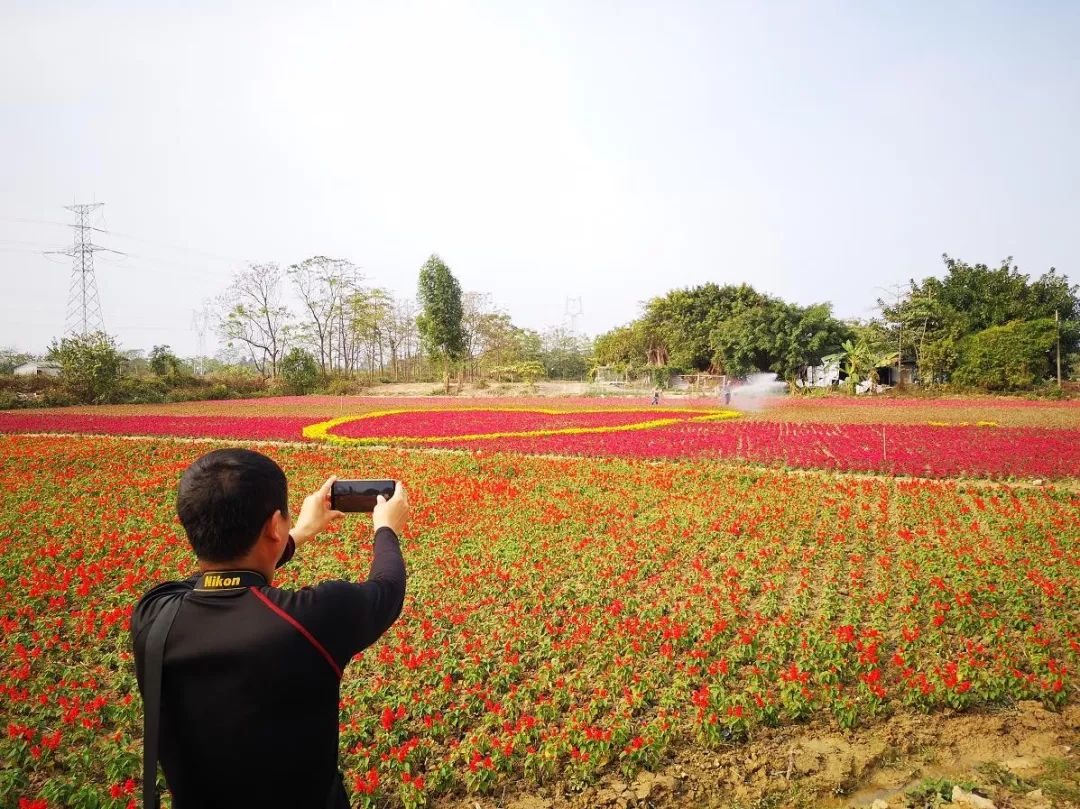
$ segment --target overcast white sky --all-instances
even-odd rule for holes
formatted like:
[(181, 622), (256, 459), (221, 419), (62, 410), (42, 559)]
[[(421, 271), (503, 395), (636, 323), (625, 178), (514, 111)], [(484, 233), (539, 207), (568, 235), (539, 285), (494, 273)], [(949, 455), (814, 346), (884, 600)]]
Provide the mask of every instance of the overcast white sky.
[(641, 301), (679, 285), (744, 282), (801, 303), (831, 300), (840, 316), (868, 316), (879, 286), (939, 272), (941, 252), (990, 264), (1012, 254), (1023, 271), (1038, 275), (1052, 265), (1080, 281), (1080, 3), (701, 2), (277, 3), (25, 2), (0, 1), (0, 345), (40, 350), (63, 331), (71, 259), (40, 252), (70, 245), (68, 203), (105, 201), (100, 243), (130, 253), (123, 260), (98, 253), (97, 275), (106, 327), (129, 349), (169, 342), (181, 355), (195, 352), (191, 311), (226, 287), (233, 271), (247, 261), (292, 263), (318, 253), (361, 264), (369, 282), (412, 296), (418, 269), (430, 252), (439, 252), (467, 290), (485, 291), (521, 325), (539, 329), (563, 322), (567, 296), (583, 298), (579, 328), (592, 335), (635, 317)]

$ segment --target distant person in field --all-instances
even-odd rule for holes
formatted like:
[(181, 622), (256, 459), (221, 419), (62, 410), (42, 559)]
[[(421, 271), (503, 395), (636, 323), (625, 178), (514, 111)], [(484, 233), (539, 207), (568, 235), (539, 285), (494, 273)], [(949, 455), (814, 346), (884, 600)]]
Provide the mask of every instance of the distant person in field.
[(286, 475), (270, 457), (245, 449), (218, 449), (198, 459), (181, 475), (175, 506), (198, 562), (198, 573), (184, 580), (162, 583), (143, 595), (130, 618), (136, 673), (146, 703), (149, 638), (179, 606), (165, 639), (160, 696), (160, 759), (175, 809), (258, 807), (262, 809), (347, 809), (350, 803), (337, 765), (341, 674), (353, 656), (376, 641), (401, 614), (407, 574), (398, 541), (409, 511), (406, 492), (399, 482), (390, 500), (380, 496), (373, 512), (374, 555), (367, 581), (330, 580), (296, 590), (273, 587), (275, 570), (289, 561), (296, 551), (344, 514), (329, 507), (333, 476), (305, 499), (294, 524), (289, 513)]
[(658, 385), (654, 390), (651, 405), (658, 405), (660, 398), (661, 390)]
[(730, 381), (725, 378), (721, 387), (721, 393), (723, 400), (725, 406), (730, 404), (732, 391)]

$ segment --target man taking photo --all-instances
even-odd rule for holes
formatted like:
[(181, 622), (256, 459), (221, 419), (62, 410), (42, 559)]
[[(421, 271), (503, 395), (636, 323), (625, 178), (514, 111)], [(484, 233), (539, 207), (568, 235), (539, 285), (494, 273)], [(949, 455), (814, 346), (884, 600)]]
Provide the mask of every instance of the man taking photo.
[(373, 512), (374, 558), (366, 582), (334, 580), (292, 591), (273, 587), (274, 570), (289, 561), (296, 550), (344, 514), (329, 507), (333, 476), (305, 500), (294, 525), (289, 514), (286, 477), (280, 467), (265, 455), (246, 449), (219, 449), (200, 457), (184, 472), (177, 491), (177, 512), (198, 561), (199, 574), (157, 586), (144, 595), (132, 613), (131, 626), (137, 676), (146, 711), (144, 801), (154, 806), (158, 738), (162, 765), (175, 809), (348, 807), (347, 794), (337, 768), (340, 678), (351, 657), (376, 641), (401, 614), (405, 591), (406, 573), (398, 539), (409, 510), (406, 492), (399, 481), (390, 500), (380, 495)]

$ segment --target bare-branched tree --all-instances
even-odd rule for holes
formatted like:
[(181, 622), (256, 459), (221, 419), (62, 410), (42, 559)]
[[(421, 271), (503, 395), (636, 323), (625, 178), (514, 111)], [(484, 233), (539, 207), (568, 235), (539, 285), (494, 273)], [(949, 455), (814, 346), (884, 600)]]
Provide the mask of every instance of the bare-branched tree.
[(236, 273), (230, 286), (217, 301), (217, 329), (230, 348), (239, 344), (245, 348), (259, 373), (266, 379), (277, 376), (279, 362), (284, 353), (292, 331), (290, 310), (281, 301), (282, 272), (276, 263), (252, 265)]

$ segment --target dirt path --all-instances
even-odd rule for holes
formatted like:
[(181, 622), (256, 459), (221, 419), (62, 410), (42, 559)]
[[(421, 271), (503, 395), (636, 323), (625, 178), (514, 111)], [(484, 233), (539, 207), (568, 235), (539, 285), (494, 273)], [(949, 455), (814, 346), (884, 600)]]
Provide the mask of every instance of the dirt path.
[[(688, 745), (657, 773), (642, 773), (632, 780), (611, 776), (575, 795), (560, 784), (487, 798), (462, 797), (439, 800), (433, 805), (452, 809), (569, 809), (649, 807), (820, 807), (824, 809), (946, 806), (1039, 809), (1080, 806), (1080, 706), (1070, 706), (1060, 713), (1047, 711), (1038, 702), (1021, 702), (1014, 708), (987, 713), (922, 715), (900, 714), (873, 727), (847, 732), (824, 723), (765, 730), (749, 743), (715, 751)], [(970, 803), (950, 801), (955, 786), (975, 796)], [(990, 803), (978, 803), (980, 794)]]

